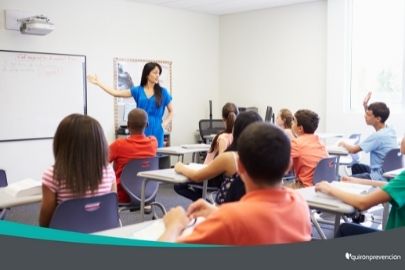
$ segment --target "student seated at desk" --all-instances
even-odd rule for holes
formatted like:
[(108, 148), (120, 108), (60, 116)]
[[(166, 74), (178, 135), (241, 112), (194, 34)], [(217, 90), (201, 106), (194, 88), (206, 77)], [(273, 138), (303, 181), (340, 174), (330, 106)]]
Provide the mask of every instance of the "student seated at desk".
[[(234, 103), (226, 103), (222, 109), (222, 116), (225, 123), (225, 130), (217, 134), (214, 138), (208, 151), (205, 159), (204, 164), (208, 164), (213, 161), (216, 157), (224, 152), (231, 144), (233, 140), (232, 132), (236, 118), (239, 113), (238, 109)], [(190, 185), (189, 183), (182, 183), (174, 186), (175, 191), (179, 194), (193, 201), (194, 201), (202, 197), (202, 183), (194, 183)], [(222, 175), (213, 177), (208, 183), (208, 187), (214, 188), (218, 188), (221, 186), (223, 179)]]
[(343, 141), (339, 145), (345, 148), (349, 153), (354, 154), (363, 151), (370, 154), (370, 166), (356, 163), (352, 165), (352, 176), (367, 179), (380, 180), (384, 180), (383, 176), (382, 165), (386, 154), (392, 149), (397, 148), (397, 138), (395, 132), (395, 130), (386, 126), (385, 121), (389, 118), (390, 111), (386, 104), (382, 102), (375, 102), (369, 105), (368, 102), (371, 96), (371, 91), (365, 98), (363, 104), (365, 111), (365, 120), (366, 124), (372, 126), (376, 132), (357, 145), (352, 145)]
[[(190, 168), (179, 162), (175, 166), (175, 171), (186, 176), (188, 178), (193, 182), (200, 183), (207, 179), (211, 179), (217, 176), (221, 176), (223, 179), (216, 199), (216, 203), (221, 203), (239, 200), (244, 194), (245, 192), (244, 186), (237, 173), (236, 166), (236, 153), (238, 142), (238, 138), (244, 129), (253, 122), (262, 121), (262, 119), (258, 113), (251, 111), (239, 113), (236, 119), (233, 130), (233, 141), (232, 143), (225, 152), (219, 155), (205, 167), (198, 170)], [(202, 192), (197, 192), (189, 188), (189, 185), (183, 185), (175, 185), (174, 189), (179, 194), (195, 201), (202, 196)]]
[(222, 109), (222, 117), (225, 124), (225, 130), (217, 134), (212, 141), (210, 149), (208, 150), (207, 155), (205, 159), (204, 164), (208, 164), (217, 156), (225, 151), (229, 147), (233, 140), (232, 130), (237, 116), (239, 113), (238, 109), (234, 103), (226, 103)]
[(42, 194), (43, 196), (39, 220), (39, 226), (48, 227), (55, 209), (57, 205), (66, 200), (83, 197), (90, 197), (105, 194), (111, 192), (116, 192), (116, 185), (114, 172), (112, 167), (108, 163), (108, 145), (101, 126), (95, 119), (85, 115), (75, 114), (71, 114), (63, 119), (56, 130), (53, 143), (53, 149), (55, 164), (46, 170), (43, 175), (42, 182)]
[(293, 168), (297, 179), (294, 183), (286, 185), (292, 188), (301, 188), (311, 186), (313, 185), (312, 179), (316, 166), (321, 159), (328, 157), (328, 154), (326, 148), (318, 136), (314, 134), (314, 133), (318, 127), (319, 121), (319, 117), (315, 112), (308, 110), (298, 110), (294, 115), (294, 119), (292, 127), (293, 132), (298, 136), (291, 140), (291, 156), (293, 163)]
[[(342, 181), (375, 186), (377, 189), (367, 194), (361, 195), (349, 193), (341, 190), (324, 181), (316, 185), (316, 190), (333, 196), (354, 207), (362, 211), (370, 208), (381, 203), (390, 202), (392, 206), (386, 226), (386, 229), (391, 229), (405, 226), (405, 170), (388, 182), (369, 180), (351, 177), (342, 177)], [(337, 237), (358, 234), (362, 234), (377, 231), (376, 229), (368, 228), (357, 224), (345, 223), (340, 226)], [(405, 136), (401, 143), (401, 152), (405, 155)]]
[(137, 109), (137, 108), (130, 111), (128, 115), (128, 129), (130, 134), (129, 137), (118, 139), (111, 144), (109, 148), (109, 162), (114, 162), (114, 168), (117, 180), (117, 184), (118, 198), (120, 203), (127, 203), (131, 201), (128, 195), (121, 185), (120, 180), (123, 168), (130, 160), (144, 158), (152, 157), (156, 156), (158, 142), (154, 136), (145, 136), (144, 132), (148, 122), (148, 117), (146, 113), (143, 109)]
[(292, 130), (292, 124), (294, 117), (291, 111), (287, 109), (283, 108), (285, 109), (281, 109), (277, 115), (276, 120), (276, 125), (283, 129), (286, 134), (290, 139), (290, 140), (296, 137)]
[[(248, 126), (243, 132), (238, 140), (238, 156), (237, 160), (238, 172), (246, 186), (246, 193), (239, 202), (227, 203), (216, 207), (201, 199), (190, 205), (186, 213), (180, 206), (171, 210), (164, 217), (165, 231), (160, 237), (159, 241), (174, 241), (186, 243), (216, 244), (225, 245), (254, 245), (288, 243), (306, 241), (311, 240), (311, 227), (308, 206), (303, 197), (293, 190), (282, 186), (281, 179), (288, 168), (290, 159), (290, 147), (289, 140), (283, 131), (268, 123), (255, 123)], [(178, 238), (192, 218), (201, 217), (207, 218), (195, 227), (190, 235)]]

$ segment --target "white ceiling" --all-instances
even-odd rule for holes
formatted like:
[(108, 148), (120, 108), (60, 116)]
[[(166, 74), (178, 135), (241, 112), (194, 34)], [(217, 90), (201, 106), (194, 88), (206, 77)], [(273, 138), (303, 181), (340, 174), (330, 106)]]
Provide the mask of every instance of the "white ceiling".
[(222, 15), (256, 10), (269, 8), (288, 5), (300, 3), (318, 1), (316, 0), (131, 0), (133, 1), (147, 4), (163, 6), (168, 8), (183, 9), (202, 13), (206, 13), (216, 15)]

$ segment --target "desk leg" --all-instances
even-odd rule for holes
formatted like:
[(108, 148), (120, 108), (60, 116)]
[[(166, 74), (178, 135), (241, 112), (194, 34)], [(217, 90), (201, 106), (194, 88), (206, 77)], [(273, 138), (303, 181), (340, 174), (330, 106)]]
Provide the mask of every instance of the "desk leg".
[(203, 183), (203, 185), (202, 198), (206, 200), (207, 198), (208, 181), (209, 180), (204, 180)]
[(383, 203), (383, 209), (382, 226), (382, 230), (386, 230), (385, 229), (388, 219), (390, 207), (389, 203), (385, 202), (387, 203)]
[(340, 155), (337, 155), (336, 166), (336, 180), (339, 181), (339, 174), (340, 160)]
[(317, 219), (316, 219), (314, 210), (310, 210), (310, 218), (312, 222), (312, 223), (317, 231), (319, 235), (322, 238), (320, 239), (326, 240), (327, 238), (320, 226), (320, 225)]
[(145, 177), (142, 181), (141, 190), (141, 199), (140, 206), (141, 222), (145, 221), (144, 220), (144, 215), (145, 199), (145, 191), (147, 179)]
[(342, 215), (338, 214), (336, 214), (335, 219), (334, 230), (334, 234), (333, 238), (335, 236), (339, 228), (340, 224), (340, 222)]

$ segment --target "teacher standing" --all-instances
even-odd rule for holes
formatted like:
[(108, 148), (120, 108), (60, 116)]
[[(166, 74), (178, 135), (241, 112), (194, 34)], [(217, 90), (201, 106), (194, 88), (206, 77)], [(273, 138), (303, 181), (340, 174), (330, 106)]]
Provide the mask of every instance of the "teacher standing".
[(144, 66), (142, 73), (141, 81), (139, 86), (134, 86), (129, 89), (124, 89), (120, 90), (109, 87), (101, 83), (98, 79), (96, 75), (88, 75), (88, 80), (102, 89), (109, 94), (115, 97), (133, 97), (138, 107), (146, 111), (148, 115), (148, 125), (145, 131), (146, 136), (155, 136), (158, 142), (158, 147), (164, 147), (164, 133), (162, 125), (162, 120), (166, 107), (168, 111), (168, 114), (166, 118), (163, 122), (163, 126), (167, 131), (171, 131), (171, 123), (173, 116), (173, 109), (172, 98), (167, 89), (164, 88), (159, 85), (159, 77), (162, 72), (162, 68), (158, 63), (150, 62)]

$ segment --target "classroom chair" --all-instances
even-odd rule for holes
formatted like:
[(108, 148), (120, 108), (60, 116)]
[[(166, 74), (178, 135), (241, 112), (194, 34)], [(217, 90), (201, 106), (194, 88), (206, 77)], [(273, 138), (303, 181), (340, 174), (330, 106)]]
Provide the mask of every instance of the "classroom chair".
[[(1, 169), (0, 170), (0, 187), (4, 187), (8, 186), (8, 183), (6, 174), (5, 170)], [(5, 216), (7, 209), (0, 209), (0, 220), (2, 220), (6, 217)]]
[(399, 148), (394, 148), (387, 152), (387, 153), (384, 158), (382, 166), (382, 170), (385, 172), (387, 172), (393, 170), (399, 169), (403, 167), (403, 164), (402, 155)]
[[(120, 203), (120, 212), (126, 210), (135, 211), (140, 209), (141, 197), (141, 187), (143, 179), (137, 176), (138, 173), (142, 171), (155, 170), (159, 170), (159, 157), (151, 157), (153, 158), (136, 159), (129, 161), (124, 168), (122, 172), (120, 180), (122, 186), (125, 190), (129, 196), (131, 201), (130, 203)], [(147, 181), (145, 189), (145, 206), (150, 205), (152, 208), (153, 218), (157, 218), (156, 212), (153, 206), (158, 206), (165, 215), (166, 211), (165, 207), (161, 204), (155, 201), (156, 196), (158, 192), (159, 182), (155, 181)]]
[[(320, 183), (318, 182), (324, 181), (331, 182), (336, 180), (336, 175), (337, 157), (335, 156), (321, 159), (318, 163), (315, 169), (313, 177), (313, 184)], [(328, 224), (330, 225), (335, 223), (333, 222), (324, 220), (316, 217), (317, 211), (312, 209), (310, 212), (310, 218), (315, 228), (322, 239), (326, 239), (326, 236), (320, 227), (320, 223)]]
[(201, 119), (199, 122), (199, 130), (202, 142), (205, 143), (209, 144), (211, 140), (211, 139), (207, 137), (210, 135), (215, 135), (225, 130), (225, 124), (223, 120), (221, 119)]
[(65, 230), (86, 233), (92, 233), (118, 227), (120, 226), (118, 211), (118, 201), (116, 192), (112, 192), (103, 195), (86, 198), (71, 199), (63, 202), (57, 206), (51, 220), (49, 227), (55, 229)]

